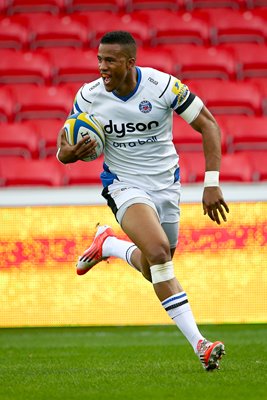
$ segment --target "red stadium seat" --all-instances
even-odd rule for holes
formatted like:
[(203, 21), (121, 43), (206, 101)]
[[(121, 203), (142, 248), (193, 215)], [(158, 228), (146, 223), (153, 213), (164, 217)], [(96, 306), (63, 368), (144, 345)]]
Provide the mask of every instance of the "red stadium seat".
[(260, 77), (250, 78), (246, 78), (245, 82), (249, 83), (247, 84), (252, 84), (256, 86), (260, 92), (262, 96), (263, 100), (263, 106), (265, 116), (267, 113), (267, 76), (265, 77)]
[(267, 150), (267, 117), (245, 116), (232, 116), (225, 121), (225, 128), (227, 131), (227, 135), (229, 139), (229, 151), (233, 152), (243, 150)]
[(245, 155), (241, 154), (227, 154), (222, 157), (222, 160), (220, 174), (220, 182), (251, 182), (253, 179), (253, 169), (248, 159)]
[(158, 46), (163, 49), (168, 50), (172, 55), (176, 68), (176, 72), (180, 79), (210, 78), (229, 79), (236, 79), (236, 65), (235, 60), (231, 52), (226, 50), (222, 50), (215, 47), (206, 47), (182, 44), (171, 44), (173, 45)]
[(19, 50), (27, 48), (29, 39), (29, 33), (27, 29), (26, 29), (24, 25), (17, 22), (13, 22), (11, 18), (6, 17), (0, 20), (0, 48), (6, 48)]
[(267, 7), (267, 0), (247, 0), (247, 1), (249, 8), (254, 9), (257, 7), (261, 8), (262, 7)]
[(181, 150), (182, 152), (189, 151), (202, 151), (202, 137), (200, 133), (196, 131), (180, 117), (174, 115), (173, 124), (173, 141), (175, 145), (178, 154)]
[(40, 158), (45, 158), (49, 156), (55, 156), (57, 149), (57, 140), (58, 134), (63, 125), (64, 121), (57, 119), (35, 119), (28, 122), (31, 126), (34, 131), (36, 136), (38, 137), (39, 149)]
[(6, 122), (9, 121), (13, 121), (16, 110), (16, 101), (14, 95), (10, 89), (11, 88), (9, 88), (5, 86), (0, 86), (0, 121)]
[(22, 123), (8, 123), (0, 125), (1, 132), (0, 139), (0, 156), (20, 156), (26, 158), (38, 158), (39, 154), (39, 142), (38, 137), (35, 133), (34, 129), (26, 122)]
[(97, 51), (94, 49), (82, 50), (84, 49), (64, 48), (46, 48), (38, 51), (42, 54), (45, 54), (49, 59), (52, 67), (54, 71), (53, 82), (54, 84), (58, 84), (64, 82), (72, 82), (79, 81), (88, 82), (99, 78), (100, 76), (98, 65), (97, 55)]
[(0, 83), (10, 84), (21, 83), (35, 83), (42, 84), (49, 83), (51, 76), (51, 66), (49, 60), (44, 55), (36, 54), (32, 52), (23, 52), (5, 49), (0, 50), (1, 63), (0, 64)]
[(205, 160), (203, 152), (178, 151), (179, 157), (179, 162), (181, 169), (181, 175), (183, 170), (186, 170), (187, 178), (187, 182), (193, 183), (194, 182), (203, 182), (204, 180), (205, 166)]
[(152, 40), (152, 45), (156, 46), (160, 44), (182, 43), (199, 44), (197, 45), (209, 44), (210, 37), (209, 26), (203, 19), (197, 18), (193, 18), (190, 13), (176, 13), (169, 10), (147, 10), (139, 12), (140, 18), (146, 16), (150, 28), (154, 33)]
[(7, 0), (3, 0), (1, 1), (0, 2), (0, 14), (5, 15), (7, 11), (7, 8), (9, 4), (9, 1)]
[(238, 78), (243, 79), (251, 77), (263, 76), (267, 77), (267, 48), (266, 44), (248, 43), (231, 43), (233, 44), (221, 45), (220, 48), (225, 49), (232, 52), (238, 66)]
[(263, 151), (259, 150), (260, 151), (243, 151), (239, 154), (241, 154), (248, 158), (249, 162), (252, 166), (253, 174), (254, 181), (266, 181), (267, 179), (267, 150)]
[(205, 104), (213, 114), (219, 115), (223, 114), (232, 115), (236, 114), (243, 115), (262, 115), (263, 109), (262, 95), (261, 95), (260, 91), (256, 85), (251, 84), (241, 81), (222, 81), (214, 79), (204, 79), (200, 80), (192, 80), (189, 85), (190, 89), (201, 97)]
[(150, 30), (145, 22), (141, 19), (136, 18), (130, 14), (114, 14), (105, 11), (99, 12), (95, 11), (90, 13), (74, 13), (72, 16), (72, 20), (82, 23), (86, 26), (87, 31), (91, 33), (90, 44), (91, 47), (97, 47), (102, 36), (107, 33), (107, 27), (113, 30), (126, 30), (130, 32), (134, 37), (137, 42), (139, 46), (149, 45), (151, 38), (151, 34)]
[(16, 86), (10, 86), (18, 103), (18, 109), (15, 116), (15, 120), (19, 121), (27, 119), (38, 119), (42, 118), (49, 119), (57, 118), (63, 120), (67, 117), (72, 107), (73, 97), (67, 89), (54, 86), (17, 85)]
[(125, 1), (123, 0), (89, 0), (91, 1), (85, 0), (71, 0), (69, 7), (69, 11), (71, 12), (80, 11), (88, 11), (92, 12), (99, 11), (107, 11), (117, 13), (125, 11)]
[(58, 87), (67, 89), (70, 92), (74, 99), (75, 96), (79, 89), (83, 86), (85, 82), (83, 81), (78, 81), (76, 82), (62, 82), (62, 83), (58, 85)]
[(63, 174), (62, 170), (63, 164), (60, 164), (55, 158), (51, 159), (39, 160), (25, 159), (17, 157), (2, 157), (0, 160), (0, 181), (2, 181), (4, 186), (61, 186), (63, 183)]
[(164, 10), (168, 9), (173, 11), (177, 11), (181, 5), (181, 1), (169, 0), (129, 0), (127, 3), (127, 12), (131, 13), (132, 12), (138, 10), (143, 10), (147, 9), (149, 10), (156, 9), (160, 9)]
[(64, 12), (66, 9), (65, 10), (66, 1), (64, 0), (11, 0), (9, 5), (7, 9), (7, 13), (10, 14), (18, 13), (33, 12), (49, 12), (55, 14), (60, 12)]
[(163, 49), (159, 50), (156, 48), (140, 48), (137, 53), (137, 66), (150, 67), (155, 68), (167, 73), (175, 75), (176, 72), (174, 59), (169, 51)]
[(208, 9), (210, 10), (201, 11), (201, 14), (195, 14), (197, 15), (208, 18), (212, 34), (212, 44), (235, 42), (249, 42), (264, 43), (266, 35), (266, 25), (263, 19), (254, 15), (249, 11), (242, 12), (228, 9)]
[(68, 185), (80, 185), (101, 184), (100, 175), (103, 170), (103, 158), (102, 156), (97, 159), (91, 162), (86, 162), (80, 161), (76, 163), (72, 164), (66, 165), (65, 170), (65, 183)]
[[(221, 168), (220, 173), (220, 182), (251, 182), (253, 178), (253, 171), (252, 166), (246, 156), (242, 154), (225, 154), (222, 158)], [(180, 154), (181, 165), (185, 164), (188, 168), (191, 182), (203, 182), (204, 178), (205, 168), (205, 159), (203, 153), (197, 152), (192, 153), (188, 152), (184, 152)]]
[(226, 8), (239, 9), (246, 8), (247, 4), (247, 0), (215, 0), (217, 1), (211, 0), (185, 0), (186, 4), (186, 9), (190, 11), (200, 8)]
[(62, 46), (75, 47), (81, 47), (89, 44), (89, 33), (85, 26), (79, 22), (75, 20), (69, 15), (58, 16), (56, 15), (44, 15), (40, 21), (34, 26), (32, 34), (33, 36), (31, 42), (31, 48), (35, 49), (38, 47)]
[[(190, 124), (186, 123), (182, 118), (178, 116), (174, 112), (173, 125), (173, 141), (178, 152), (181, 151), (183, 152), (188, 151), (190, 152), (195, 151), (202, 151), (203, 148), (202, 143), (202, 135), (198, 132), (193, 129)], [(221, 141), (222, 151), (225, 152), (226, 150), (226, 137), (223, 126), (221, 126)]]

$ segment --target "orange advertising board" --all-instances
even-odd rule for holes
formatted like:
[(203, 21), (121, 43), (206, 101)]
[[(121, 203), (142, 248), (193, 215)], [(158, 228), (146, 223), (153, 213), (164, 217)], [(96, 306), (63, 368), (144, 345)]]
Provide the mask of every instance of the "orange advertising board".
[[(98, 325), (140, 325), (172, 323), (155, 296), (152, 285), (125, 262), (114, 258), (100, 264), (83, 276), (76, 276), (75, 266), (77, 258), (92, 240), (97, 222), (111, 225), (119, 237), (127, 239), (107, 206), (51, 206), (39, 207), (24, 207), (0, 208), (0, 310), (0, 327), (27, 326)], [(217, 226), (204, 216), (200, 204), (182, 204), (182, 210), (179, 244), (174, 259), (176, 276), (188, 294), (197, 323), (234, 323), (267, 322), (267, 202), (256, 202), (254, 203), (230, 203), (231, 212), (227, 223)]]

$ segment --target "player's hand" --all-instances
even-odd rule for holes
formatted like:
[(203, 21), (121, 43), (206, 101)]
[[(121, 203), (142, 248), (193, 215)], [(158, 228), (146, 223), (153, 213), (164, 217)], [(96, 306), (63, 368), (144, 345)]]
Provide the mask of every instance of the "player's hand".
[(87, 136), (82, 139), (75, 145), (71, 145), (68, 143), (64, 129), (61, 129), (59, 136), (59, 141), (60, 152), (58, 156), (60, 161), (64, 163), (72, 163), (82, 159), (89, 156), (93, 153), (96, 146), (97, 146), (97, 142), (91, 139), (89, 143)]
[(207, 213), (211, 220), (219, 224), (221, 223), (220, 219), (222, 218), (224, 221), (228, 221), (227, 220), (225, 212), (229, 213), (229, 208), (225, 201), (224, 201), (222, 193), (220, 188), (218, 187), (206, 187), (204, 189), (202, 202), (203, 206), (204, 214), (205, 216)]

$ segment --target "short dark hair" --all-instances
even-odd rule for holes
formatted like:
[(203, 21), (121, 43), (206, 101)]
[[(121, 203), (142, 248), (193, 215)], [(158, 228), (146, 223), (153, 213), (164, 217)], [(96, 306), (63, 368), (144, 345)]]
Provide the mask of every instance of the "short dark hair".
[(136, 57), (136, 48), (137, 48), (135, 39), (133, 37), (129, 32), (125, 31), (109, 31), (111, 32), (107, 32), (102, 38), (101, 37), (100, 44), (118, 44), (123, 46), (127, 46), (129, 49), (132, 57)]

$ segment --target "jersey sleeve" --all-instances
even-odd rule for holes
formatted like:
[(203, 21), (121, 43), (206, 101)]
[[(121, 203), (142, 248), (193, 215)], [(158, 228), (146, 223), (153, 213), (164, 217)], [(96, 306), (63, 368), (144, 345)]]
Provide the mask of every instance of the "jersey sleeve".
[(183, 83), (178, 79), (172, 76), (171, 76), (168, 89), (166, 91), (166, 100), (170, 108), (171, 108), (186, 121), (190, 124), (198, 116), (200, 112), (203, 107), (203, 103), (201, 99), (197, 96), (195, 94), (191, 93), (187, 85)]

